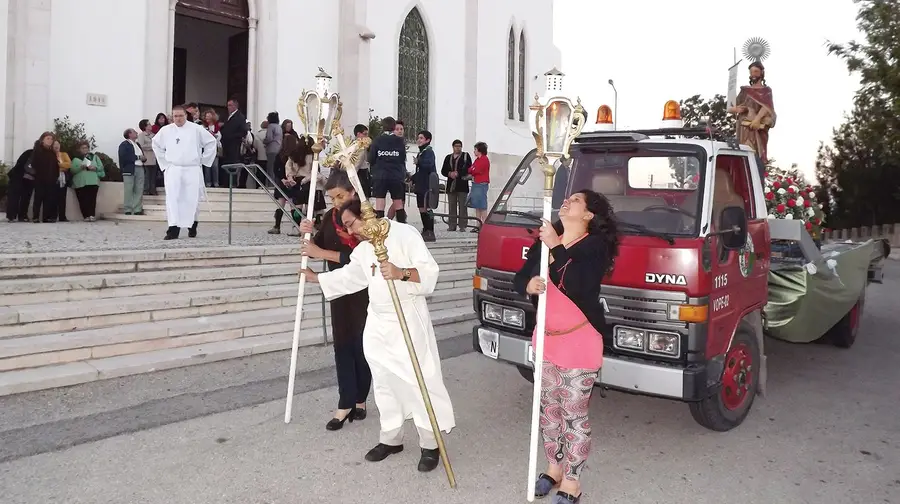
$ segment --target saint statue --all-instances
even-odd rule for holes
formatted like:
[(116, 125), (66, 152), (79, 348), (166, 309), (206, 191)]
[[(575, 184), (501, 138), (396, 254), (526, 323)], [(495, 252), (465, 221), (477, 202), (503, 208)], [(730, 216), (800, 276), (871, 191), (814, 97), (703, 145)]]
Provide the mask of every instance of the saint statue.
[(773, 103), (772, 89), (766, 85), (764, 65), (760, 62), (756, 61), (749, 65), (750, 77), (749, 81), (750, 85), (741, 87), (734, 106), (729, 108), (728, 112), (736, 115), (736, 133), (739, 143), (749, 146), (757, 153), (764, 167), (768, 162), (767, 149), (770, 129), (775, 126), (776, 118)]

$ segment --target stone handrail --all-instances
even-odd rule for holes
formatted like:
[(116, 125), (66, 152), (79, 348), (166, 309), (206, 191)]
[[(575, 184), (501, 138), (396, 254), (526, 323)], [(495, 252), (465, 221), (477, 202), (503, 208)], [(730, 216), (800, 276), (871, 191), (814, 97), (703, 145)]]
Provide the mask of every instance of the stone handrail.
[(900, 223), (882, 225), (868, 226), (836, 230), (829, 230), (823, 233), (825, 240), (841, 241), (850, 240), (884, 239), (888, 241), (892, 248), (900, 248)]

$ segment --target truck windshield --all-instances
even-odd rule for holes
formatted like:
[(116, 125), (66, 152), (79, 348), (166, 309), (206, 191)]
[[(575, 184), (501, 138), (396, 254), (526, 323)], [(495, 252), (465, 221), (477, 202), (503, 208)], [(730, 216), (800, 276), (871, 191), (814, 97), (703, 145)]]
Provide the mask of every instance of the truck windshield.
[[(558, 210), (564, 199), (574, 192), (585, 189), (590, 189), (605, 195), (612, 205), (618, 220), (624, 224), (621, 228), (622, 233), (661, 236), (695, 236), (698, 232), (702, 184), (705, 167), (705, 152), (700, 147), (666, 144), (633, 146), (592, 146), (588, 144), (574, 147), (571, 159), (564, 165), (558, 165), (553, 192), (551, 221), (556, 219)], [(544, 176), (533, 150), (523, 160), (504, 188), (487, 220), (490, 224), (536, 227), (541, 222)]]

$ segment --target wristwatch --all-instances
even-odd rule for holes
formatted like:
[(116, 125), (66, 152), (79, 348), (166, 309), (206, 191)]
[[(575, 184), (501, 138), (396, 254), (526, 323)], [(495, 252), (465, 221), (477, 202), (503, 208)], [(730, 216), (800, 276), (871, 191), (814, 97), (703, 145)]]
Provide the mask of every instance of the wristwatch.
[(410, 269), (403, 269), (402, 272), (402, 276), (401, 281), (405, 282), (409, 280), (411, 276), (411, 272)]

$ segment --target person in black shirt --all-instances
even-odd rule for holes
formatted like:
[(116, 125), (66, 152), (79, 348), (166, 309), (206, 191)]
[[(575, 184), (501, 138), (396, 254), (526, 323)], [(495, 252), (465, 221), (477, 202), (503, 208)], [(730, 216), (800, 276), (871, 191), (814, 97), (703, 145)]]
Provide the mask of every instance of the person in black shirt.
[(406, 145), (404, 139), (394, 134), (396, 123), (395, 119), (391, 117), (385, 117), (382, 121), (383, 133), (372, 141), (369, 153), (369, 162), (373, 180), (373, 194), (376, 199), (375, 208), (377, 217), (382, 218), (385, 214), (385, 198), (389, 192), (392, 200), (392, 206), (396, 211), (397, 222), (406, 223), (407, 219), (406, 212), (404, 208), (406, 189), (405, 183), (407, 174), (406, 165)]
[(462, 151), (462, 141), (457, 139), (452, 142), (453, 152), (444, 158), (441, 173), (446, 179), (446, 191), (448, 196), (449, 218), (449, 231), (456, 231), (458, 225), (459, 231), (465, 232), (468, 219), (468, 209), (466, 205), (466, 201), (469, 190), (469, 176), (468, 171), (472, 164), (472, 159), (468, 153)]
[(432, 134), (425, 129), (417, 134), (417, 142), (420, 149), (415, 161), (416, 170), (412, 178), (413, 185), (416, 193), (417, 205), (423, 225), (422, 236), (425, 242), (436, 242), (434, 231), (434, 215), (430, 205), (432, 193), (432, 174), (436, 179), (436, 165), (434, 152), (431, 146)]
[[(572, 194), (562, 204), (557, 222), (552, 225), (546, 220), (540, 230), (540, 237), (528, 252), (526, 263), (514, 277), (514, 288), (518, 293), (531, 295), (536, 306), (537, 295), (547, 292), (546, 323), (542, 369), (540, 426), (549, 467), (535, 482), (535, 496), (542, 497), (547, 495), (558, 486), (554, 502), (578, 502), (581, 496), (580, 473), (586, 463), (591, 444), (591, 430), (588, 418), (588, 404), (602, 363), (604, 336), (611, 337), (600, 296), (602, 279), (612, 270), (618, 251), (618, 232), (611, 206), (604, 196), (591, 190), (583, 190)], [(550, 248), (549, 283), (540, 276), (541, 242)]]

